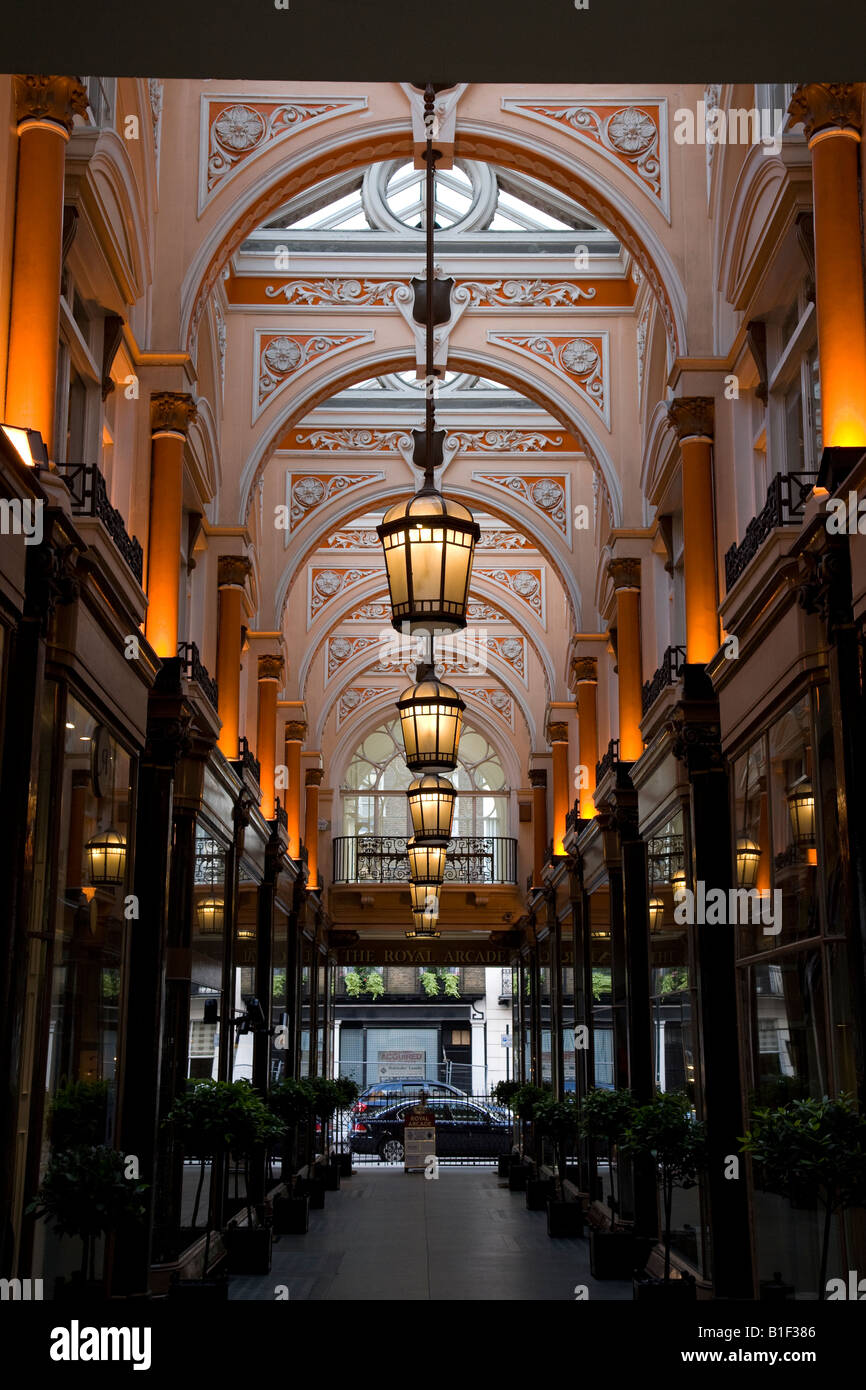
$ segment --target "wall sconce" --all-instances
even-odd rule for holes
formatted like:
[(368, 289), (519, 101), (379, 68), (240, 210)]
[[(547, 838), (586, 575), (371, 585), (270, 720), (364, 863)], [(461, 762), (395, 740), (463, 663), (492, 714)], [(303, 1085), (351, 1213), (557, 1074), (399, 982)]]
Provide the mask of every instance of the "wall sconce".
[(49, 467), (49, 461), (45, 444), (39, 431), (23, 427), (17, 427), (3, 423), (0, 428), (24, 464), (29, 467)]
[(115, 887), (123, 884), (125, 876), (126, 854), (126, 838), (111, 826), (107, 831), (96, 834), (86, 845), (86, 853), (88, 857), (90, 882), (94, 885)]
[(664, 902), (662, 898), (655, 896), (650, 898), (649, 903), (649, 927), (651, 933), (659, 932), (662, 928), (664, 915)]
[(205, 935), (217, 935), (222, 933), (224, 925), (224, 899), (217, 897), (211, 897), (201, 900), (196, 906), (196, 922), (199, 933)]
[(750, 890), (754, 888), (756, 884), (762, 851), (760, 847), (747, 836), (742, 836), (737, 839), (736, 845), (737, 887)]
[(803, 776), (791, 788), (787, 797), (793, 839), (798, 848), (805, 849), (815, 848), (815, 804), (812, 786), (808, 776)]

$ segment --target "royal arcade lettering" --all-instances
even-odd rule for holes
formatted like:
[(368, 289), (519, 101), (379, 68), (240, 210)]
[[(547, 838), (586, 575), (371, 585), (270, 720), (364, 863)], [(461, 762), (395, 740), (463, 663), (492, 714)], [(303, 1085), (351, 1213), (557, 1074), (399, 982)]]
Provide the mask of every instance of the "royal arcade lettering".
[[(335, 954), (336, 964), (342, 966), (372, 965), (389, 966), (465, 966), (506, 967), (516, 964), (515, 948), (494, 945), (474, 946), (431, 945), (399, 947), (376, 941), (368, 947), (338, 947)], [(561, 966), (573, 965), (573, 950), (569, 945), (561, 950)], [(539, 963), (548, 964), (549, 954), (543, 946), (539, 951)]]

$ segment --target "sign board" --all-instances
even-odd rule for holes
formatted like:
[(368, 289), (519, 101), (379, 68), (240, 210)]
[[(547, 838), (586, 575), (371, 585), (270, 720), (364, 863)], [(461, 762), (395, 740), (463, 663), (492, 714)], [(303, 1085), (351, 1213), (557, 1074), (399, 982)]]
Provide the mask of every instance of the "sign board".
[(406, 1113), (404, 1121), (404, 1171), (425, 1170), (427, 1158), (436, 1154), (435, 1115), (433, 1111), (420, 1103)]
[[(458, 946), (444, 941), (434, 941), (419, 947), (408, 942), (403, 946), (392, 945), (382, 940), (375, 940), (366, 945), (351, 945), (335, 944), (331, 949), (332, 958), (341, 966), (377, 965), (477, 967), (512, 967), (515, 963), (518, 952), (515, 946), (506, 947), (486, 945), (473, 946), (464, 944)], [(560, 958), (562, 968), (572, 968), (574, 958), (572, 946), (563, 944)], [(549, 948), (545, 945), (537, 948), (539, 963), (545, 966), (549, 961)]]
[(501, 1037), (501, 1046), (508, 1048), (512, 1045), (512, 1036), (509, 1034), (502, 1034)]
[(401, 1079), (413, 1079), (424, 1080), (426, 1073), (426, 1052), (422, 1050), (384, 1050), (379, 1052), (377, 1062), (378, 1080)]

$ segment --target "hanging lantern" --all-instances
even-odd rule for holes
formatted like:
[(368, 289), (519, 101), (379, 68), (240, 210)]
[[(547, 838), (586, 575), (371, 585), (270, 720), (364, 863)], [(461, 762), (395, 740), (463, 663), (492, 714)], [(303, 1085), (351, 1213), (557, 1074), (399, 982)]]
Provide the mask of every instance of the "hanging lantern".
[(803, 849), (815, 848), (815, 804), (812, 786), (808, 777), (804, 776), (792, 787), (787, 796), (793, 840), (797, 847)]
[(418, 683), (403, 691), (397, 703), (405, 752), (405, 759), (410, 771), (417, 773), (453, 771), (456, 766), (465, 703), (453, 687), (436, 679), (431, 665), (418, 667)]
[(427, 939), (438, 939), (442, 934), (435, 928), (435, 921), (431, 921), (425, 922), (426, 914), (416, 914), (420, 924), (405, 932), (406, 939), (414, 939), (418, 938)]
[(439, 884), (424, 882), (411, 882), (409, 885), (413, 912), (424, 912), (438, 917), (439, 909)]
[(198, 932), (203, 935), (217, 935), (222, 933), (224, 925), (224, 902), (222, 898), (216, 897), (207, 897), (196, 904), (196, 920)]
[(411, 783), (407, 794), (416, 844), (428, 840), (446, 841), (450, 839), (456, 793), (454, 787), (443, 776), (427, 775), (416, 779)]
[(255, 923), (241, 925), (240, 923), (237, 928), (237, 939), (244, 941), (256, 940), (257, 932)]
[(762, 851), (760, 847), (750, 838), (744, 835), (738, 838), (736, 844), (737, 887), (749, 890), (754, 889), (756, 885)]
[(443, 497), (430, 479), (412, 498), (402, 500), (387, 511), (377, 531), (383, 546), (394, 626), (450, 631), (465, 628), (467, 620), (468, 593), (475, 545), (480, 536), (480, 529), (469, 510), (460, 503)]
[(447, 844), (443, 842), (424, 841), (418, 844), (413, 836), (407, 842), (407, 852), (409, 860), (411, 878), (415, 883), (441, 884), (444, 877), (447, 852)]
[(411, 934), (417, 937), (433, 938), (441, 935), (438, 929), (438, 913), (419, 911), (413, 911), (413, 930)]
[(88, 857), (90, 882), (98, 886), (118, 886), (123, 884), (125, 876), (126, 854), (126, 838), (111, 826), (105, 831), (97, 834), (86, 844), (86, 852)]
[(662, 930), (664, 914), (664, 902), (662, 898), (655, 896), (649, 899), (649, 922), (650, 932), (654, 933)]
[(674, 903), (677, 905), (683, 901), (682, 896), (687, 887), (686, 874), (684, 869), (680, 868), (673, 873), (671, 877), (671, 886), (674, 897)]

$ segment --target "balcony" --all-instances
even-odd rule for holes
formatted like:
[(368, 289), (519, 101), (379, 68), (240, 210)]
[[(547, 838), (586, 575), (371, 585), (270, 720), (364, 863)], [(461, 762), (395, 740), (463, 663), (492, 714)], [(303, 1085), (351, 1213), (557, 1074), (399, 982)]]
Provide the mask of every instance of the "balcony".
[[(410, 883), (410, 873), (406, 837), (344, 836), (333, 840), (333, 883)], [(476, 884), (517, 883), (517, 841), (513, 837), (455, 837), (449, 843), (444, 883)]]
[(255, 758), (250, 749), (246, 737), (241, 736), (239, 740), (239, 748), (238, 757), (235, 761), (240, 766), (240, 770), (249, 773), (257, 785), (260, 785), (261, 770), (259, 761)]
[(143, 578), (143, 550), (137, 538), (128, 536), (122, 515), (109, 501), (105, 480), (100, 470), (95, 465), (75, 464), (61, 464), (56, 467), (72, 496), (72, 510), (74, 515), (94, 517), (102, 522), (119, 552), (140, 586)]
[(615, 765), (619, 760), (620, 739), (610, 739), (607, 751), (596, 765), (596, 786), (600, 783), (605, 775), (612, 770)]
[(178, 655), (181, 660), (187, 680), (194, 682), (199, 686), (214, 710), (218, 713), (218, 688), (217, 683), (209, 674), (206, 668), (201, 661), (198, 646), (193, 642), (183, 642), (178, 645)]
[(776, 475), (770, 483), (764, 508), (749, 523), (743, 541), (730, 547), (725, 556), (725, 569), (726, 591), (729, 591), (754, 558), (761, 547), (773, 531), (784, 526), (797, 525), (802, 521), (805, 505), (818, 478), (814, 471)]
[(642, 713), (645, 717), (664, 689), (671, 686), (678, 680), (686, 658), (686, 649), (681, 646), (669, 646), (665, 651), (662, 661), (650, 681), (644, 682), (642, 694)]

